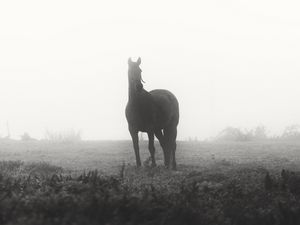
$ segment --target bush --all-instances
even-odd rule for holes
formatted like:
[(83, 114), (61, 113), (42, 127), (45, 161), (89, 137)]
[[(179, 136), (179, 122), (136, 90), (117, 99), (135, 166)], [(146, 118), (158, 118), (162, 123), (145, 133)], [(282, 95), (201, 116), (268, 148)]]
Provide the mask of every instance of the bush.
[(292, 126), (287, 126), (284, 131), (281, 137), (281, 139), (288, 140), (300, 140), (300, 125), (290, 125)]
[(227, 127), (219, 133), (215, 139), (215, 140), (220, 141), (249, 141), (253, 139), (253, 134), (250, 132), (245, 131), (241, 131), (241, 129), (232, 127)]
[(46, 130), (45, 135), (45, 140), (52, 142), (59, 143), (68, 143), (79, 142), (83, 139), (81, 137), (81, 133), (80, 131), (70, 130), (57, 132), (53, 131)]
[(238, 128), (230, 127), (228, 127), (223, 130), (219, 133), (215, 139), (215, 140), (220, 141), (252, 141), (265, 140), (268, 138), (266, 132), (266, 128), (263, 126), (257, 126), (257, 127), (251, 130), (242, 130)]
[(33, 141), (37, 139), (31, 137), (27, 132), (26, 132), (25, 131), (23, 135), (21, 135), (21, 141)]

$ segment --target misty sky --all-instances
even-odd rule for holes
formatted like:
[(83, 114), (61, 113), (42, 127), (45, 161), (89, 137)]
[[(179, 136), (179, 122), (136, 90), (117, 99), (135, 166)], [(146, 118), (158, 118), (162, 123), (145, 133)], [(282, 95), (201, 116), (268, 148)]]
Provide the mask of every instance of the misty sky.
[(43, 138), (46, 129), (56, 131), (72, 129), (81, 130), (84, 139), (129, 139), (124, 111), (127, 101), (127, 60), (129, 56), (135, 60), (140, 55), (142, 59), (141, 67), (146, 90), (161, 88), (170, 89), (177, 97), (180, 104), (180, 112), (179, 139), (197, 136), (202, 139), (212, 136), (227, 126), (250, 128), (263, 124), (273, 133), (281, 132), (285, 126), (300, 122), (300, 62), (300, 1), (253, 0), (249, 1), (223, 0), (199, 1), (70, 1), (63, 0), (55, 1), (10, 0), (0, 2), (0, 136), (6, 136), (6, 121), (8, 121), (13, 138), (19, 138), (24, 131), (37, 138)]

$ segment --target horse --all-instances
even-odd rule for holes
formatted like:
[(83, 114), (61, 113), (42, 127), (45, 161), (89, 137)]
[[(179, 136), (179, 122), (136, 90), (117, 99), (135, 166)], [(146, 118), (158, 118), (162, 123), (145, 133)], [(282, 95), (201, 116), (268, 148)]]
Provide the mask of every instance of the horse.
[(175, 154), (176, 148), (177, 128), (179, 121), (179, 104), (177, 98), (170, 91), (163, 89), (156, 89), (148, 92), (144, 89), (143, 84), (144, 82), (141, 75), (142, 71), (140, 68), (141, 59), (139, 56), (137, 62), (133, 62), (130, 57), (128, 60), (128, 102), (126, 106), (125, 113), (128, 124), (128, 129), (131, 136), (136, 159), (137, 168), (141, 166), (141, 161), (139, 151), (139, 144), (138, 131), (147, 132), (149, 141), (148, 147), (151, 157), (152, 167), (156, 167), (154, 140), (154, 135), (156, 136), (163, 150), (164, 156), (164, 165), (168, 168), (172, 167), (173, 170), (176, 170), (176, 159)]

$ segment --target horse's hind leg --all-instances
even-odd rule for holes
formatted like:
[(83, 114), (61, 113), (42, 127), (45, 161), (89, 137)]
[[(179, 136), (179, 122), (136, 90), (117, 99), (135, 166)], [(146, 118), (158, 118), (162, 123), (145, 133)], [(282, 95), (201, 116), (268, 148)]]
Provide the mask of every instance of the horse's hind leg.
[(166, 143), (167, 152), (169, 153), (168, 156), (168, 168), (172, 162), (172, 169), (175, 170), (176, 170), (177, 165), (176, 164), (176, 158), (175, 154), (176, 150), (176, 145), (177, 131), (177, 127), (175, 126), (171, 126), (173, 127), (166, 128), (164, 131), (164, 135)]
[(154, 139), (154, 133), (152, 132), (148, 132), (148, 136), (149, 142), (148, 146), (150, 153), (152, 162), (152, 166), (155, 167), (156, 165), (155, 158), (155, 154)]
[(167, 150), (165, 144), (164, 135), (162, 134), (162, 130), (158, 129), (159, 130), (155, 130), (155, 135), (159, 141), (161, 146), (163, 150), (164, 156), (164, 162), (165, 166), (168, 166), (169, 162), (168, 161), (168, 157)]

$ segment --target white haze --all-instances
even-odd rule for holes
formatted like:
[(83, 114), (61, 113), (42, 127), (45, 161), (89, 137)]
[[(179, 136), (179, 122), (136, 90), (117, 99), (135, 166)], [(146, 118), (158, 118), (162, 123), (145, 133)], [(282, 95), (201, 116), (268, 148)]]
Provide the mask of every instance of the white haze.
[(17, 138), (24, 132), (28, 132), (32, 137), (43, 138), (46, 129), (57, 131), (72, 129), (82, 130), (84, 139), (129, 139), (124, 111), (127, 100), (127, 59), (131, 56), (134, 60), (140, 55), (142, 59), (141, 67), (146, 90), (161, 88), (169, 89), (179, 98), (181, 115), (179, 129), (179, 139), (184, 139), (190, 136), (203, 139), (214, 135), (226, 126), (249, 128), (262, 124), (269, 128), (270, 133), (279, 133), (287, 125), (300, 123), (299, 83), (300, 79), (300, 1), (253, 0), (249, 1), (224, 0), (198, 1), (70, 1), (63, 0), (54, 1), (11, 0), (0, 2), (0, 135), (6, 135), (6, 121), (8, 121), (12, 136)]

